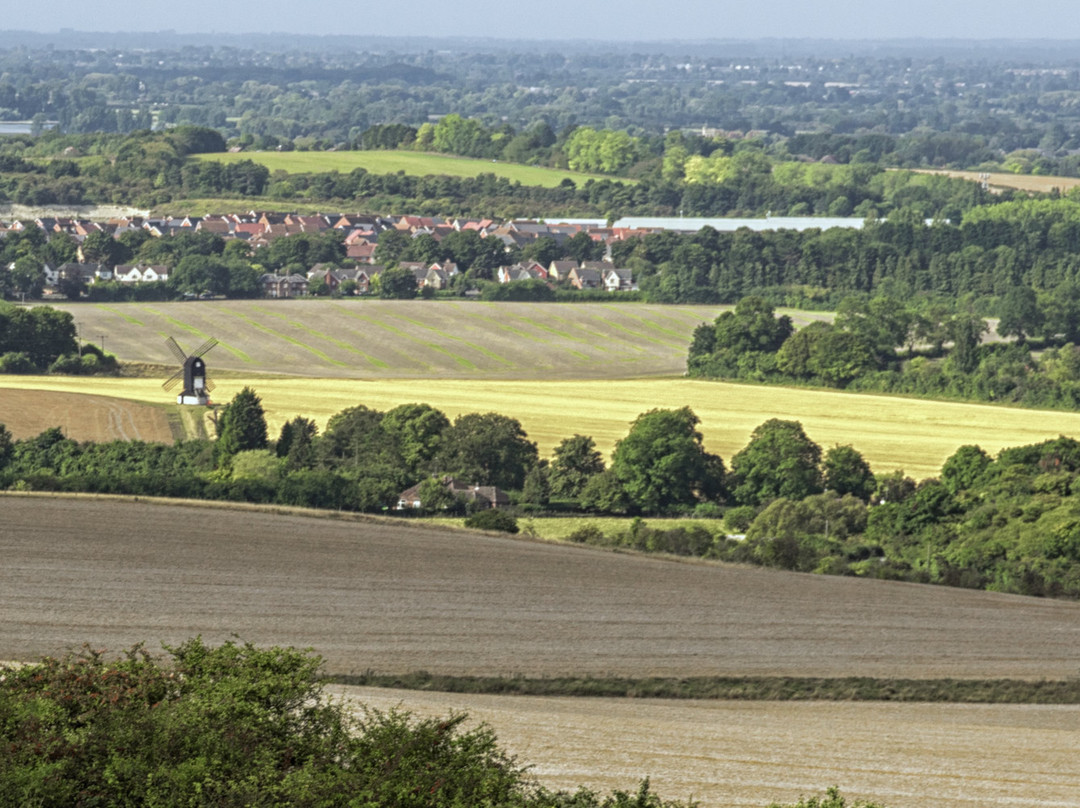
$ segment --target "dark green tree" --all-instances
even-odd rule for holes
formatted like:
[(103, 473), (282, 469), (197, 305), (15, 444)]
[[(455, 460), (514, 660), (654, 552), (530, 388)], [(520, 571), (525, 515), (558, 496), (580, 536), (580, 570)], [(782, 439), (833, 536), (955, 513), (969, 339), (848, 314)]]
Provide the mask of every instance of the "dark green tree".
[(377, 475), (392, 479), (399, 483), (403, 482), (406, 476), (397, 440), (387, 432), (383, 425), (384, 413), (358, 404), (329, 418), (323, 437), (319, 439), (317, 454), (322, 464), (350, 476), (368, 476)]
[(217, 445), (218, 457), (227, 458), (239, 452), (254, 449), (264, 449), (268, 447), (267, 426), (261, 400), (250, 387), (245, 386), (222, 410), (217, 421), (218, 440)]
[(719, 499), (723, 493), (724, 467), (720, 458), (705, 451), (701, 434), (696, 428), (700, 421), (687, 406), (678, 410), (652, 410), (641, 415), (633, 422), (627, 436), (618, 442), (612, 457), (611, 469), (632, 509), (645, 513), (658, 513), (675, 506)]
[(869, 465), (860, 453), (851, 446), (835, 446), (826, 452), (822, 464), (824, 489), (840, 495), (850, 494), (864, 501), (868, 500), (874, 492), (876, 481)]
[(312, 468), (315, 461), (314, 442), (318, 432), (317, 426), (314, 421), (301, 416), (297, 416), (283, 425), (279, 438), (275, 446), (275, 452), (278, 457), (285, 459), (285, 468), (289, 471), (302, 468)]
[(0, 470), (3, 470), (8, 464), (13, 456), (14, 446), (12, 434), (5, 424), (0, 423)]
[(444, 413), (429, 405), (416, 403), (400, 405), (389, 411), (382, 417), (381, 426), (389, 435), (397, 441), (398, 449), (410, 475), (432, 471), (431, 462), (439, 451), (444, 433), (450, 426), (450, 422)]
[(953, 341), (953, 346), (949, 356), (949, 362), (951, 369), (958, 373), (965, 374), (970, 374), (979, 366), (980, 356), (979, 350), (982, 337), (989, 329), (986, 321), (972, 314), (962, 313), (955, 316), (948, 321), (947, 330), (949, 337)]
[(604, 471), (605, 467), (602, 455), (596, 448), (595, 442), (590, 436), (575, 435), (562, 441), (554, 448), (550, 471), (550, 481), (551, 491), (555, 496), (577, 499), (590, 479)]
[(941, 474), (941, 480), (952, 495), (973, 487), (992, 462), (992, 458), (977, 445), (966, 445), (961, 447), (943, 463)]
[(418, 497), (422, 507), (425, 511), (432, 512), (455, 510), (459, 503), (447, 484), (442, 478), (429, 477), (419, 484)]
[(132, 253), (122, 244), (114, 239), (110, 233), (99, 229), (87, 235), (81, 246), (83, 257), (85, 261), (93, 263), (100, 263), (112, 268), (119, 263), (123, 263), (132, 257)]
[(1039, 332), (1043, 326), (1044, 314), (1038, 303), (1037, 296), (1034, 290), (1026, 286), (1015, 286), (1006, 293), (999, 306), (999, 320), (997, 331), (1000, 336), (1015, 336), (1018, 342), (1023, 343), (1027, 337)]
[(42, 262), (26, 254), (15, 261), (10, 273), (10, 280), (12, 291), (28, 298), (40, 298), (44, 289), (46, 279)]
[(521, 488), (528, 472), (538, 461), (538, 451), (517, 420), (497, 413), (470, 413), (459, 416), (450, 428), (443, 432), (443, 445), (435, 461), (441, 471), (460, 477), (466, 482), (517, 490)]
[(549, 504), (551, 492), (550, 481), (550, 473), (546, 461), (542, 461), (528, 471), (523, 484), (521, 498), (521, 502), (532, 505), (545, 506)]
[(778, 497), (799, 500), (822, 491), (821, 448), (808, 438), (799, 422), (771, 419), (755, 428), (747, 446), (732, 458), (729, 486), (738, 504), (755, 505), (765, 504)]
[(417, 294), (417, 283), (415, 275), (411, 270), (403, 268), (391, 268), (383, 271), (379, 277), (380, 285), (380, 297), (387, 299), (414, 299)]
[(403, 260), (407, 260), (412, 241), (411, 236), (406, 230), (388, 229), (379, 234), (375, 251), (375, 258), (380, 264), (391, 265)]
[(915, 315), (902, 301), (894, 297), (880, 296), (869, 298), (860, 294), (843, 299), (838, 307), (835, 322), (837, 327), (859, 336), (870, 348), (879, 364), (887, 365), (896, 361), (898, 349), (908, 344), (910, 335), (916, 323)]

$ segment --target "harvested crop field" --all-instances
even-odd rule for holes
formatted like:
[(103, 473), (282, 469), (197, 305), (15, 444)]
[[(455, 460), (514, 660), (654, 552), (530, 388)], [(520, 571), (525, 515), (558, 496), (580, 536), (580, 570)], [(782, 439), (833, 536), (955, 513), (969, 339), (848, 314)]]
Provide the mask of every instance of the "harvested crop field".
[(105, 442), (115, 440), (136, 440), (171, 443), (173, 436), (165, 409), (140, 402), (107, 396), (83, 394), (71, 392), (10, 389), (0, 388), (0, 423), (4, 424), (16, 439), (32, 437), (47, 429), (59, 426), (67, 437), (81, 441)]
[(174, 361), (164, 339), (172, 335), (188, 351), (214, 336), (222, 342), (206, 358), (212, 369), (248, 374), (271, 373), (347, 378), (529, 378), (620, 378), (683, 373), (693, 330), (703, 321), (715, 319), (722, 307), (654, 306), (643, 304), (546, 304), (437, 301), (283, 300), (57, 305), (77, 318), (85, 335), (108, 334), (106, 348), (124, 362), (172, 365)]
[[(453, 417), (466, 412), (499, 412), (518, 419), (544, 455), (549, 455), (556, 444), (575, 433), (593, 436), (602, 452), (609, 453), (637, 415), (654, 408), (690, 407), (699, 416), (706, 447), (727, 460), (744, 447), (754, 427), (773, 417), (801, 421), (809, 436), (824, 448), (851, 443), (879, 473), (899, 468), (918, 479), (938, 474), (942, 462), (964, 444), (977, 444), (992, 454), (1007, 446), (1025, 445), (1066, 434), (1080, 435), (1080, 413), (1033, 410), (838, 392), (677, 379), (550, 381), (487, 381), (448, 379), (367, 381), (344, 379), (301, 379), (278, 377), (219, 378), (214, 399), (225, 404), (247, 384), (261, 397), (272, 436), (276, 436), (284, 422), (297, 415), (314, 418), (322, 429), (331, 415), (360, 403), (383, 411), (404, 403), (427, 402)], [(173, 396), (163, 392), (158, 379), (133, 379), (0, 376), (0, 388), (83, 391), (150, 402), (169, 402)]]
[(954, 178), (982, 182), (984, 175), (992, 193), (1000, 193), (1001, 189), (1007, 188), (1031, 192), (1048, 193), (1056, 188), (1063, 194), (1080, 184), (1080, 178), (1042, 175), (1018, 174), (1003, 172), (993, 172), (986, 174), (976, 171), (936, 169), (913, 169), (918, 173), (941, 174)]
[(334, 688), (335, 693), (381, 709), (400, 705), (421, 715), (445, 715), (456, 710), (491, 725), (503, 746), (533, 767), (531, 772), (548, 787), (634, 790), (642, 777), (649, 776), (655, 791), (666, 798), (696, 798), (704, 808), (761, 808), (774, 802), (791, 803), (837, 784), (847, 798), (872, 800), (893, 808), (1015, 808), (1019, 806), (1075, 806), (1080, 792), (1080, 769), (1076, 764), (1076, 732), (1080, 722), (1080, 706), (942, 705), (871, 703), (774, 703), (536, 698), (429, 693), (359, 688)]
[(326, 658), (329, 672), (429, 670), (434, 673), (623, 676), (758, 675), (1067, 679), (1080, 669), (1080, 604), (910, 584), (808, 575), (655, 558), (437, 529), (390, 520), (332, 519), (232, 509), (95, 499), (5, 495), (0, 498), (0, 659), (27, 660), (91, 644), (118, 650), (139, 641), (175, 643), (199, 633), (212, 643), (238, 636), (257, 643), (311, 646)]

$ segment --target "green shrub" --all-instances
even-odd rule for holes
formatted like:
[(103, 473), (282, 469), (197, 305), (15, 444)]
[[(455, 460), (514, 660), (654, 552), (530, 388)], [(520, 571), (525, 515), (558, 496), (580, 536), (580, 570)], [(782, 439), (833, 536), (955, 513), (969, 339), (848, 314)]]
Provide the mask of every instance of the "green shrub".
[(834, 786), (829, 788), (823, 797), (801, 798), (798, 803), (793, 805), (784, 805), (777, 803), (771, 804), (769, 808), (884, 808), (878, 804), (861, 801), (857, 801), (849, 804), (840, 793), (838, 788)]
[(595, 525), (584, 525), (570, 533), (566, 539), (571, 542), (598, 545), (606, 544), (606, 538), (602, 530)]
[(17, 374), (26, 374), (38, 372), (36, 367), (28, 354), (24, 352), (9, 352), (0, 356), (0, 373)]
[(0, 672), (0, 805), (73, 806), (215, 806), (223, 808), (257, 805), (423, 808), (463, 806), (676, 808), (651, 793), (646, 779), (635, 796), (617, 791), (605, 799), (588, 791), (551, 792), (535, 784), (516, 761), (500, 749), (489, 727), (464, 728), (465, 714), (419, 719), (397, 708), (388, 712), (362, 708), (357, 718), (347, 704), (323, 699), (318, 656), (291, 648), (262, 648), (231, 642), (211, 649), (198, 637), (168, 651), (172, 660), (163, 664), (137, 646), (115, 661), (106, 660), (102, 652), (85, 649), (81, 654)]
[(484, 530), (504, 532), (514, 534), (518, 533), (519, 529), (516, 518), (505, 511), (496, 509), (487, 509), (474, 513), (465, 519), (464, 523), (466, 527)]

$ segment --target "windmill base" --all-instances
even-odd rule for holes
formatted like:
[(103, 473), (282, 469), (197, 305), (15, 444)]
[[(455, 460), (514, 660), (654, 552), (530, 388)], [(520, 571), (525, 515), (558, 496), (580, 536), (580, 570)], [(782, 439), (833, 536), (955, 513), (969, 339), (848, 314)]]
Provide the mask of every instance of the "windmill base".
[(185, 405), (208, 406), (210, 402), (209, 397), (204, 394), (193, 394), (183, 393), (177, 396), (177, 403)]

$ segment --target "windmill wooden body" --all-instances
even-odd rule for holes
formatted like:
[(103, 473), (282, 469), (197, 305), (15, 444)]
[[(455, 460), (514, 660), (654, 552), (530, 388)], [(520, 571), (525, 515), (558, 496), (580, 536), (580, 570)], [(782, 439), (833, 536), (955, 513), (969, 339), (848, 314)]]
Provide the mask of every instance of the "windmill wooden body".
[(177, 397), (177, 404), (203, 405), (210, 405), (209, 395), (215, 386), (207, 374), (206, 365), (202, 357), (218, 343), (217, 338), (210, 338), (190, 355), (185, 354), (173, 337), (169, 337), (165, 342), (181, 365), (179, 370), (163, 384), (163, 389), (170, 390), (182, 382), (183, 386)]

